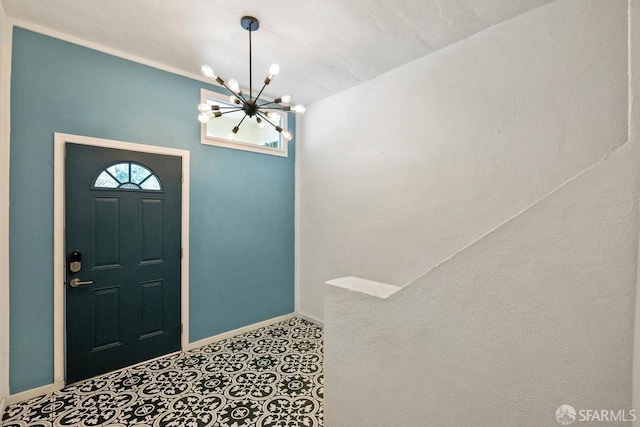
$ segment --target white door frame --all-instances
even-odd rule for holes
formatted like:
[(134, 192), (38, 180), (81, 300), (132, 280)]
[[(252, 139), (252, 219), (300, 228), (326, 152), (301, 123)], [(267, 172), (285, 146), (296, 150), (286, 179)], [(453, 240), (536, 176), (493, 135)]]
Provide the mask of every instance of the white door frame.
[(182, 158), (182, 195), (181, 244), (183, 249), (181, 263), (181, 321), (182, 325), (181, 348), (186, 351), (189, 341), (189, 199), (190, 151), (184, 150), (97, 138), (60, 133), (54, 133), (54, 275), (53, 279), (54, 289), (54, 384), (64, 386), (65, 376), (65, 285), (64, 281), (65, 273), (65, 235), (64, 231), (65, 223), (65, 146), (69, 143), (156, 154), (170, 155)]

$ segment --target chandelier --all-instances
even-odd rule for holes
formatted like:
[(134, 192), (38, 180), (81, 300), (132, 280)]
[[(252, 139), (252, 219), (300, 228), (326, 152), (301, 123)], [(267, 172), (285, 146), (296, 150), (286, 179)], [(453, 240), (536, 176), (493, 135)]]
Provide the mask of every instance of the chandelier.
[(305, 113), (305, 107), (301, 105), (290, 106), (291, 95), (284, 95), (272, 101), (263, 100), (259, 99), (265, 88), (279, 72), (280, 68), (278, 64), (271, 64), (262, 87), (256, 96), (253, 96), (252, 75), (252, 55), (251, 34), (259, 28), (259, 20), (250, 16), (244, 16), (241, 20), (241, 26), (249, 32), (249, 94), (244, 94), (236, 80), (231, 79), (226, 82), (220, 77), (207, 64), (201, 67), (202, 73), (227, 89), (231, 94), (229, 100), (230, 106), (203, 103), (198, 106), (199, 113), (198, 120), (204, 124), (211, 120), (233, 112), (243, 111), (244, 115), (238, 124), (228, 133), (228, 139), (233, 140), (238, 132), (240, 127), (246, 118), (254, 119), (260, 128), (265, 128), (265, 122), (269, 124), (287, 141), (292, 140), (292, 134), (280, 126), (281, 115), (278, 111), (300, 114)]

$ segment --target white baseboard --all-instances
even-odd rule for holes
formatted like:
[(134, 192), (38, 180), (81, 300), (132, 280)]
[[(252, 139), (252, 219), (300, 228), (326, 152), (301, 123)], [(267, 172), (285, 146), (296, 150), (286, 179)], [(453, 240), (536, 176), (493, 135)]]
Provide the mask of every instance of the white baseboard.
[(37, 397), (60, 390), (64, 388), (64, 381), (61, 381), (50, 384), (7, 396), (4, 400), (4, 404), (8, 406)]
[[(6, 406), (1, 407), (3, 409), (10, 405), (21, 402), (50, 393), (62, 390), (65, 386), (64, 381), (58, 382), (32, 389), (6, 397), (1, 403)], [(163, 355), (147, 360), (113, 371), (111, 373), (121, 371), (140, 365), (181, 353), (181, 351), (175, 352)], [(86, 381), (103, 376), (107, 373), (82, 380)], [(0, 418), (3, 412), (0, 409)]]
[[(295, 317), (299, 317), (322, 326), (322, 322), (307, 316), (297, 313), (290, 314), (281, 316), (250, 325), (188, 344), (182, 351), (189, 351), (204, 346), (254, 330), (275, 324)], [(0, 401), (0, 418), (5, 407), (11, 405), (43, 395), (63, 389), (65, 385), (64, 381), (60, 381), (12, 395), (10, 395)], [(168, 356), (164, 355), (159, 358)], [(147, 361), (140, 363), (147, 363)]]
[(296, 314), (292, 313), (287, 315), (281, 316), (260, 322), (237, 329), (200, 340), (195, 342), (189, 343), (187, 347), (184, 351), (188, 351), (211, 344), (226, 339), (257, 329), (275, 324), (296, 317)]
[(299, 312), (295, 312), (295, 316), (308, 321), (315, 324), (316, 325), (322, 327), (324, 327), (324, 322), (322, 321), (307, 315), (303, 314)]

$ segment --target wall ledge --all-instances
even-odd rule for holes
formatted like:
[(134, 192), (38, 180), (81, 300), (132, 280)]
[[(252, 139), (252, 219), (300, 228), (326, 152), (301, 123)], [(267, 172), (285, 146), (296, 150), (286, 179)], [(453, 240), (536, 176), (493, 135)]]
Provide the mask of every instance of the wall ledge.
[(343, 288), (355, 292), (367, 294), (378, 298), (385, 299), (397, 292), (401, 287), (384, 283), (372, 281), (369, 280), (351, 276), (341, 278), (333, 279), (326, 282), (327, 285)]

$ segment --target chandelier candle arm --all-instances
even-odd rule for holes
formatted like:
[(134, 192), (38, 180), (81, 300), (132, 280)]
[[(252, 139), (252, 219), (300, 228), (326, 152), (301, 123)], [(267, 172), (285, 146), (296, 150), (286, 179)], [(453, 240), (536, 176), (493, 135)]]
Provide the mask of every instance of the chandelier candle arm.
[(262, 112), (258, 112), (257, 115), (261, 117), (264, 121), (268, 122), (270, 125), (274, 127), (276, 131), (280, 134), (288, 141), (292, 139), (292, 134), (289, 132), (284, 130), (284, 129), (270, 121), (268, 117), (263, 114)]
[(265, 104), (260, 104), (259, 107), (266, 107), (263, 109), (268, 110), (275, 110), (287, 112), (291, 112), (297, 114), (304, 114), (306, 110), (305, 106), (300, 105), (292, 106), (294, 107), (288, 106), (267, 106), (272, 103), (267, 103)]
[(274, 63), (273, 62), (270, 67), (266, 78), (265, 78), (263, 86), (260, 91), (256, 97), (256, 101), (260, 96), (266, 87), (268, 85), (269, 85), (272, 80), (274, 76), (278, 74), (280, 70), (280, 66), (278, 64)]
[(242, 109), (241, 107), (233, 106), (222, 106), (215, 104), (208, 104), (202, 103), (198, 105), (198, 109), (200, 112), (204, 112), (217, 111), (221, 109), (234, 109), (234, 111), (240, 110)]
[[(257, 100), (261, 97), (260, 96), (266, 87), (269, 83), (265, 80), (265, 84), (264, 82), (263, 86), (256, 97), (256, 101)], [(269, 81), (270, 83), (270, 80)]]
[(229, 141), (230, 140), (232, 140), (236, 137), (235, 136), (239, 130), (239, 128), (248, 115), (246, 113), (237, 125), (235, 126), (232, 131), (228, 136)]
[(207, 65), (202, 65), (201, 70), (202, 74), (210, 78), (218, 83), (234, 94), (238, 93), (237, 94), (244, 99), (243, 93), (242, 93), (236, 80), (232, 79), (226, 82), (213, 71), (211, 67)]
[(257, 114), (260, 118), (268, 123), (272, 126), (277, 130), (280, 127), (271, 122), (265, 114), (262, 113), (264, 112), (259, 111)]
[(291, 95), (284, 95), (272, 101), (269, 101), (259, 105), (262, 106), (260, 107), (265, 106), (272, 104), (286, 104), (290, 103), (291, 99)]
[(198, 119), (201, 123), (205, 124), (211, 119), (220, 117), (225, 114), (227, 114), (232, 113), (243, 110), (241, 108), (237, 108), (232, 110), (221, 112), (217, 110), (213, 110), (209, 112), (203, 112), (198, 115)]
[[(214, 73), (213, 75), (214, 77), (209, 76), (203, 71), (204, 75), (211, 78), (225, 88), (230, 92), (236, 96), (246, 101), (246, 100), (242, 91), (239, 87), (238, 83), (234, 78), (226, 82)], [(206, 65), (202, 67), (203, 69), (206, 67), (210, 70), (212, 69)]]
[(225, 85), (226, 88), (235, 95), (239, 98), (246, 102), (247, 100), (244, 96), (244, 95), (240, 87), (238, 82), (234, 79), (232, 79), (227, 82), (228, 86), (228, 87)]
[(218, 117), (225, 114), (233, 113), (238, 111), (242, 111), (242, 109), (241, 108), (237, 108), (235, 109), (234, 109), (222, 112), (214, 117)]

